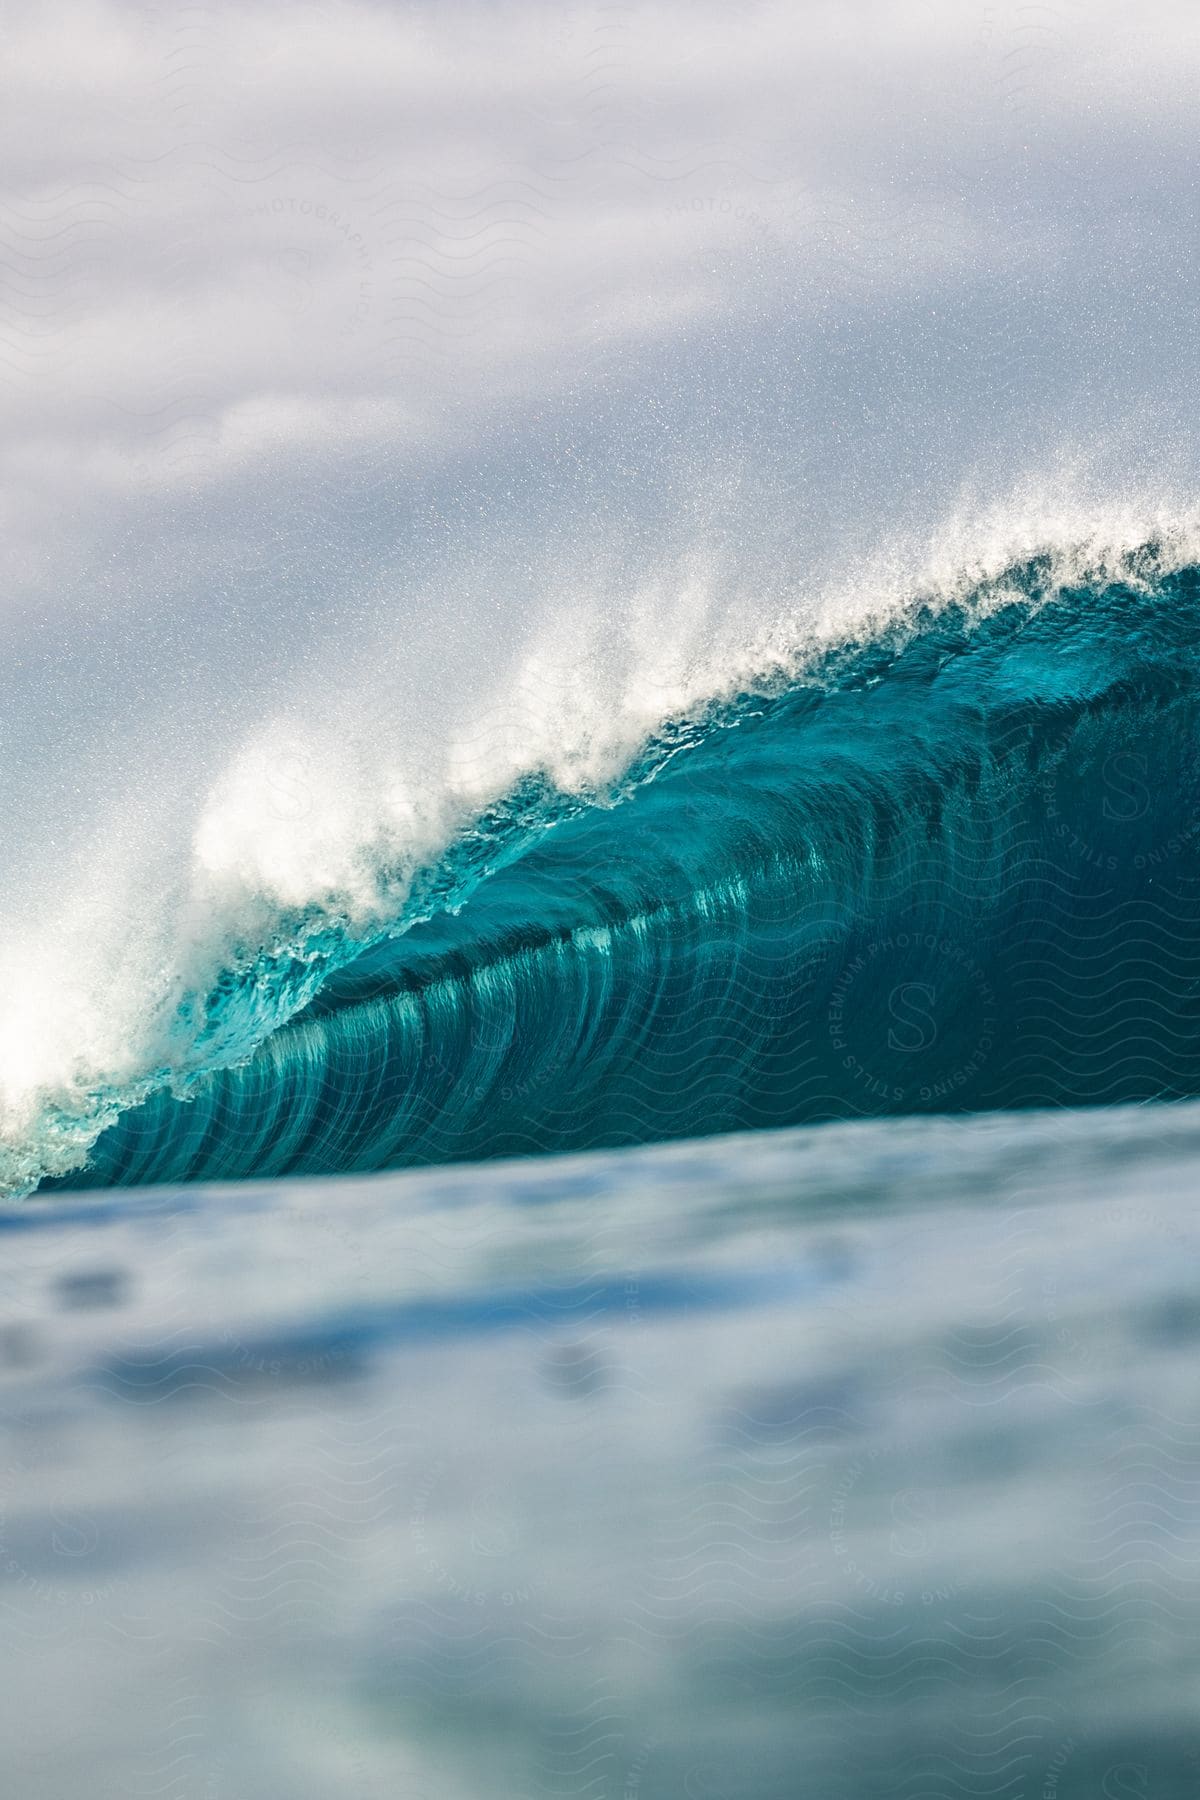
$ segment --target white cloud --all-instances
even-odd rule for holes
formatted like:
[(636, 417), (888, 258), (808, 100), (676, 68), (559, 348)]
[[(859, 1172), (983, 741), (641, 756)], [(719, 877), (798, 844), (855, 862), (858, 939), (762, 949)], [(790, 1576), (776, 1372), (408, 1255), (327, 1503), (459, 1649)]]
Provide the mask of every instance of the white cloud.
[[(1183, 176), (1172, 103), (1198, 56), (1186, 8), (1158, 7), (1154, 30), (1134, 29), (1121, 11), (1065, 6), (1039, 23), (1022, 7), (784, 5), (514, 6), (150, 6), (15, 7), (5, 14), (0, 293), (1, 462), (8, 527), (41, 532), (67, 495), (76, 520), (144, 488), (245, 476), (249, 461), (337, 453), (350, 435), (382, 433), (402, 458), (469, 444), (499, 419), (605, 374), (604, 352), (685, 335), (698, 324), (891, 305), (907, 291), (988, 279), (1016, 255), (1048, 261), (1077, 230), (1072, 208), (1087, 180), (1064, 159), (1094, 156), (1134, 121), (1152, 134), (1170, 175)], [(1139, 111), (1158, 82), (1155, 115)]]
[[(965, 5), (948, 0), (606, 6), (532, 1), (368, 4), (12, 4), (5, 10), (0, 150), (0, 520), (6, 550), (0, 621), (93, 609), (101, 586), (111, 594), (114, 663), (162, 686), (196, 650), (183, 594), (222, 623), (226, 675), (260, 664), (270, 592), (240, 599), (244, 568), (274, 567), (286, 586), (282, 495), (329, 545), (325, 567), (408, 566), (406, 497), (418, 482), (428, 520), (441, 468), (456, 552), (473, 518), (484, 566), (542, 495), (561, 494), (602, 547), (658, 506), (666, 537), (718, 514), (722, 547), (746, 558), (769, 533), (806, 576), (824, 539), (944, 511), (964, 476), (991, 470), (994, 489), (1045, 454), (1147, 439), (1147, 418), (1187, 465), (1177, 421), (1200, 360), (1193, 295), (1190, 92), (1200, 54), (1188, 7)], [(776, 502), (771, 518), (733, 519), (731, 498), (757, 479)], [(173, 609), (171, 627), (127, 650), (120, 620)], [(134, 704), (131, 688), (94, 682), (96, 704)], [(81, 654), (62, 700), (75, 706), (90, 666)], [(520, 633), (517, 585), (503, 605)]]

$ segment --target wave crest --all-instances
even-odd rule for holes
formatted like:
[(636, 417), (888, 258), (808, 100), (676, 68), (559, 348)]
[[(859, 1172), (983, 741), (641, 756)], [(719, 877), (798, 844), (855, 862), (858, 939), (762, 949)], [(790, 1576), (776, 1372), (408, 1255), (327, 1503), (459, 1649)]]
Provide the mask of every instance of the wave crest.
[[(599, 1143), (866, 1112), (1137, 1097), (1198, 1090), (1184, 995), (1191, 979), (1197, 561), (1194, 534), (1177, 525), (1129, 543), (1116, 533), (1040, 548), (1021, 562), (958, 561), (903, 598), (896, 570), (856, 585), (856, 614), (814, 611), (790, 648), (769, 634), (720, 673), (681, 657), (667, 682), (580, 717), (573, 745), (561, 719), (530, 760), (448, 757), (436, 780), (391, 785), (341, 744), (265, 737), (233, 763), (201, 814), (184, 888), (159, 909), (171, 925), (117, 996), (108, 1035), (72, 1044), (61, 1003), (38, 1057), (19, 1065), (23, 1023), (47, 1003), (33, 969), (0, 1050), (4, 1087), (1, 1176), (10, 1193), (41, 1180), (126, 1181), (342, 1168)], [(1029, 1005), (1012, 1012), (1022, 940), (1040, 943)], [(65, 984), (79, 1018), (96, 997)], [(1117, 951), (1113, 934), (1134, 930), (1141, 949)], [(677, 705), (665, 725), (654, 707), (665, 694)]]

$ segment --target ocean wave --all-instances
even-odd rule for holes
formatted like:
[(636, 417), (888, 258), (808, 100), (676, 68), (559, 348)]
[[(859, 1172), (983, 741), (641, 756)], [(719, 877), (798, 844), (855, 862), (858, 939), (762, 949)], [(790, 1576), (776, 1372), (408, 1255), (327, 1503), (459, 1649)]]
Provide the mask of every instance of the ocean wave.
[[(478, 775), (434, 809), (419, 792), (382, 817), (334, 762), (317, 808), (288, 817), (286, 754), (269, 763), (276, 803), (262, 815), (262, 747), (240, 758), (210, 796), (194, 835), (189, 888), (134, 1030), (112, 971), (122, 1053), (107, 1066), (94, 1046), (4, 1086), (0, 1173), (5, 1189), (318, 1172), (596, 1145), (832, 1117), (1147, 1098), (1200, 1092), (1195, 844), (1200, 832), (1200, 754), (1196, 714), (1200, 568), (1194, 532), (1179, 526), (1136, 535), (1127, 528), (1029, 547), (1001, 534), (973, 559), (936, 560), (904, 591), (901, 563), (856, 582), (856, 608), (810, 613), (807, 632), (672, 682), (557, 729), (557, 762), (543, 745), (516, 774), (480, 755)], [(26, 986), (25, 1023), (46, 996)]]

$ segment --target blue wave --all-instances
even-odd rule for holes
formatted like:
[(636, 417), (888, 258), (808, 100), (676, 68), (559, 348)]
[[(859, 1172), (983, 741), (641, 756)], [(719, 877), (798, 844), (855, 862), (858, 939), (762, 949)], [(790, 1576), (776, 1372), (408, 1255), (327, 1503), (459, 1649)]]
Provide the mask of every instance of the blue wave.
[(363, 940), (336, 922), (290, 922), (301, 951), (252, 958), (208, 995), (197, 1041), (220, 1044), (220, 1062), (183, 1085), (151, 1081), (97, 1140), (85, 1167), (43, 1185), (80, 1186), (342, 1171), (586, 1147), (854, 1116), (1145, 1100), (1200, 1094), (1200, 567), (1171, 568), (1152, 542), (1103, 579), (1063, 586), (1050, 556), (1036, 557), (948, 605), (918, 603), (877, 639), (832, 651), (805, 674), (675, 723), (647, 744), (617, 792), (589, 805), (533, 776), (462, 837), (386, 928)]

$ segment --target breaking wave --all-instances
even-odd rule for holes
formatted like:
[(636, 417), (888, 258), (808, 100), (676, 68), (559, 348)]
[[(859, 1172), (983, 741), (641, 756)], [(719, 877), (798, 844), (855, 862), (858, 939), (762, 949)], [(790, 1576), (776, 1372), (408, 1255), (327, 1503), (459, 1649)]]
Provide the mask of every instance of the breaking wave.
[[(190, 890), (193, 966), (221, 957), (212, 980), (189, 983), (183, 961), (161, 974), (156, 1010), (133, 1041), (142, 1064), (106, 1073), (77, 1055), (66, 1079), (7, 1083), (2, 1144), (7, 1190), (376, 1169), (410, 1163), (591, 1147), (848, 1116), (1149, 1100), (1200, 1093), (1200, 731), (1200, 570), (1185, 539), (1161, 535), (1118, 550), (1054, 546), (862, 614), (870, 624), (680, 708), (596, 778), (565, 782), (543, 759), (458, 821), (437, 850), (351, 816), (340, 871), (313, 894), (239, 877), (235, 930), (209, 916), (229, 906), (229, 876)], [(241, 804), (236, 772), (211, 800), (195, 843)], [(276, 806), (273, 827), (312, 850), (312, 823)]]

